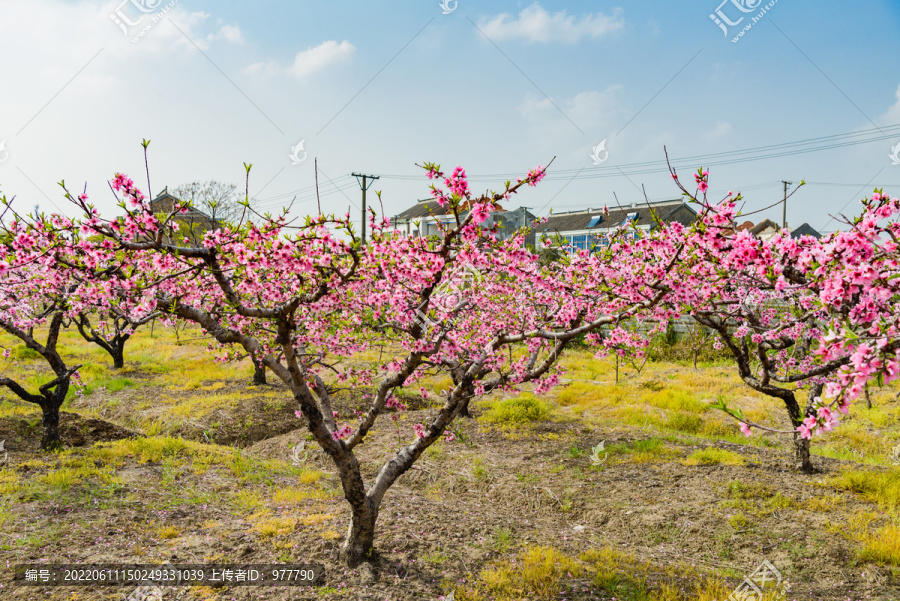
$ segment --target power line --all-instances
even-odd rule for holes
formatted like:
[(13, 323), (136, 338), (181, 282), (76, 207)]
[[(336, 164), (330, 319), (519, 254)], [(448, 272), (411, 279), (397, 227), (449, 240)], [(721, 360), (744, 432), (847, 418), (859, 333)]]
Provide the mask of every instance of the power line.
[[(900, 123), (879, 129), (875, 128), (775, 144), (766, 145), (737, 150), (675, 158), (671, 161), (673, 166), (680, 167), (699, 165), (719, 166), (784, 157), (836, 149), (894, 139), (900, 135)], [(588, 179), (612, 177), (620, 177), (623, 173), (627, 175), (638, 175), (669, 171), (665, 160), (657, 160), (609, 166), (556, 170), (548, 174), (545, 180)], [(470, 181), (494, 181), (512, 179), (520, 175), (517, 173), (494, 173), (468, 176)], [(386, 179), (405, 180), (421, 180), (421, 175), (403, 174), (389, 174), (381, 176)]]

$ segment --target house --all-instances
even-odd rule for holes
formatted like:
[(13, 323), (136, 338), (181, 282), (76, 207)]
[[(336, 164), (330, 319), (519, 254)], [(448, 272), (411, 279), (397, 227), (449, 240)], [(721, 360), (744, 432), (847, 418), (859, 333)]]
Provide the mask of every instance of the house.
[[(395, 228), (413, 237), (433, 236), (439, 233), (441, 224), (448, 226), (456, 222), (448, 206), (442, 207), (435, 199), (424, 199), (419, 201), (413, 206), (393, 217), (391, 221)], [(502, 240), (508, 238), (515, 232), (525, 226), (530, 226), (537, 217), (525, 207), (511, 210), (499, 209), (491, 212), (489, 217), (481, 226), (486, 229), (497, 226), (497, 237)], [(535, 242), (535, 234), (533, 232), (526, 237), (525, 244), (533, 246)], [(465, 216), (468, 212), (464, 212), (460, 215)]]
[(769, 219), (765, 219), (765, 220), (754, 226), (749, 229), (750, 233), (755, 237), (759, 238), (762, 240), (766, 240), (776, 235), (782, 228)]
[(608, 235), (627, 221), (633, 224), (637, 231), (648, 231), (656, 226), (658, 219), (665, 223), (679, 222), (684, 225), (690, 225), (696, 219), (697, 213), (681, 199), (676, 199), (652, 203), (632, 203), (626, 207), (609, 208), (606, 214), (600, 209), (591, 209), (552, 214), (546, 222), (537, 226), (537, 233), (542, 237), (547, 236), (554, 240), (558, 236), (574, 250), (589, 250), (592, 246), (608, 244)]
[(783, 229), (787, 229), (792, 238), (798, 238), (804, 236), (812, 236), (817, 239), (821, 238), (821, 234), (813, 228), (808, 223), (804, 223), (793, 231), (789, 228), (783, 228), (769, 219), (767, 219), (755, 225), (750, 222), (746, 222), (737, 227), (735, 231), (741, 231), (747, 229), (754, 236), (762, 240), (766, 240), (778, 234)]
[(799, 238), (805, 236), (811, 236), (817, 239), (821, 238), (823, 235), (813, 228), (807, 223), (803, 223), (802, 225), (795, 229), (790, 234), (792, 238)]
[[(181, 226), (187, 226), (196, 233), (202, 233), (210, 230), (219, 228), (222, 224), (204, 212), (194, 207), (190, 207), (186, 213), (179, 214), (174, 217), (175, 221)], [(169, 193), (166, 187), (160, 194), (150, 201), (150, 207), (154, 214), (159, 215), (167, 215), (172, 212), (176, 203), (181, 203), (180, 199)]]

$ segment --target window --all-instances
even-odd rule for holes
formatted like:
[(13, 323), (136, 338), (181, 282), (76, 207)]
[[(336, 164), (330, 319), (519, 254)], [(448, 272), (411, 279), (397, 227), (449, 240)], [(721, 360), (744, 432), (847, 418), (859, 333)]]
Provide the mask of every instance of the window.
[(590, 221), (587, 227), (588, 229), (596, 227), (599, 224), (603, 221), (603, 216), (594, 216)]
[(609, 246), (609, 239), (608, 235), (604, 234), (593, 234), (590, 238), (590, 244), (592, 248), (596, 253), (601, 247)]

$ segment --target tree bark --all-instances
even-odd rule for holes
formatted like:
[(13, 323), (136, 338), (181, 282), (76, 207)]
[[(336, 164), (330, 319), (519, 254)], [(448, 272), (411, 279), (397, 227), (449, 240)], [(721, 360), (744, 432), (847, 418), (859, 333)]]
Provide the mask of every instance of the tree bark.
[(784, 401), (788, 410), (792, 425), (795, 429), (793, 437), (793, 444), (795, 467), (799, 472), (809, 474), (815, 472), (810, 457), (810, 439), (801, 437), (800, 433), (795, 430), (802, 424), (806, 414), (812, 414), (814, 399), (821, 394), (823, 384), (816, 384), (809, 390), (806, 411), (802, 413), (793, 391), (785, 391)]
[(262, 385), (267, 385), (265, 365), (257, 362), (257, 361), (253, 359), (254, 371), (252, 384), (257, 386)]
[(340, 559), (353, 569), (363, 562), (372, 559), (374, 551), (374, 540), (375, 528), (378, 512), (377, 508), (373, 507), (371, 502), (367, 499), (365, 504), (361, 507), (353, 507), (349, 526), (346, 538), (340, 550)]
[(470, 385), (466, 388), (465, 396), (460, 402), (460, 407), (458, 415), (459, 417), (473, 419), (473, 417), (469, 409), (469, 403), (474, 396), (475, 393), (474, 386)]
[(58, 429), (59, 425), (59, 407), (54, 404), (47, 404), (42, 407), (42, 430), (41, 449), (47, 451), (53, 451), (62, 449), (62, 442), (60, 438)]
[(815, 472), (810, 457), (810, 440), (801, 437), (799, 433), (794, 433), (793, 438), (794, 456), (797, 471), (808, 474)]
[(124, 367), (124, 350), (125, 340), (121, 340), (114, 344), (109, 352), (113, 360), (113, 365), (114, 369), (120, 369)]

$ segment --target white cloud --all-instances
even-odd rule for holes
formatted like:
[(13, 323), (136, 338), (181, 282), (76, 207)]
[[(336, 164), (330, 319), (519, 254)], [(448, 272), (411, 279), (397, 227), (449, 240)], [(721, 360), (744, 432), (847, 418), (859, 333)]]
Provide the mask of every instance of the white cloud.
[(324, 70), (329, 67), (346, 61), (357, 50), (349, 41), (345, 40), (339, 43), (333, 40), (328, 40), (314, 47), (298, 52), (294, 59), (293, 64), (288, 66), (279, 65), (275, 62), (255, 63), (246, 68), (244, 73), (253, 74), (275, 75), (286, 74), (298, 79), (303, 79), (314, 73)]
[(883, 119), (889, 125), (900, 124), (900, 86), (898, 86), (895, 95), (897, 100), (887, 111)]
[(180, 10), (177, 6), (165, 15), (172, 22), (155, 26), (151, 33), (158, 37), (158, 43), (163, 43), (165, 39), (179, 47), (193, 48), (192, 40), (201, 50), (208, 50), (212, 42), (219, 40), (232, 44), (244, 44), (244, 39), (239, 26), (218, 23), (218, 30), (204, 35), (204, 30), (208, 31), (210, 28), (206, 23), (211, 14), (200, 11), (188, 12)]
[(601, 12), (585, 15), (580, 19), (561, 11), (551, 15), (537, 3), (521, 11), (517, 18), (505, 13), (480, 21), (479, 26), (486, 35), (493, 40), (523, 39), (529, 42), (544, 42), (559, 41), (573, 43), (586, 36), (594, 38), (621, 30), (625, 26), (621, 8), (616, 8), (608, 15)]
[(615, 98), (622, 89), (622, 85), (612, 85), (602, 92), (594, 91), (581, 92), (571, 98), (551, 99), (529, 95), (518, 107), (519, 112), (526, 121), (537, 124), (546, 124), (554, 128), (558, 128), (562, 125), (561, 121), (572, 120), (580, 129), (595, 129), (599, 127), (608, 127), (620, 110)]
[(716, 138), (724, 136), (728, 134), (732, 131), (732, 127), (730, 123), (723, 121), (719, 121), (713, 129), (705, 133), (705, 136), (709, 139)]
[(180, 50), (193, 49), (194, 45), (205, 51), (209, 49), (211, 42), (219, 40), (234, 44), (245, 43), (239, 26), (224, 24), (220, 19), (216, 24), (209, 23), (210, 14), (202, 11), (188, 11), (176, 0), (169, 0), (165, 3), (150, 3), (156, 8), (155, 12), (143, 13), (135, 9), (133, 3), (114, 0), (101, 6), (92, 20), (91, 26), (101, 23), (105, 31), (103, 37), (108, 39), (110, 31), (125, 53), (132, 53), (124, 45), (143, 52), (166, 52), (172, 47)]
[(240, 29), (238, 26), (222, 25), (217, 33), (210, 37), (213, 39), (223, 39), (231, 43), (238, 44), (243, 44), (244, 40)]

